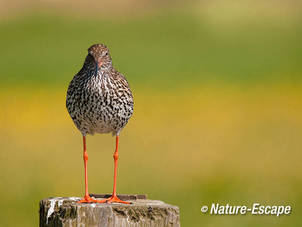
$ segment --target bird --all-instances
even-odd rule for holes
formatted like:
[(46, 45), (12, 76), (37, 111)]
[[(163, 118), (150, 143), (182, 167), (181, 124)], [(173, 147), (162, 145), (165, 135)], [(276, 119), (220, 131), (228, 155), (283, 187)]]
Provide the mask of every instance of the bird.
[[(94, 44), (88, 48), (88, 53), (81, 69), (73, 78), (69, 84), (66, 97), (66, 108), (73, 122), (82, 135), (83, 141), (83, 153), (85, 177), (85, 193), (84, 198), (77, 202), (82, 203), (119, 203), (128, 204), (131, 202), (123, 201), (118, 198), (116, 191), (116, 183), (118, 160), (119, 135), (121, 131), (127, 124), (133, 113), (133, 107), (134, 105), (132, 92), (124, 75), (117, 71), (113, 66), (111, 57), (107, 46), (103, 44)], [(98, 200), (89, 196), (88, 189), (88, 182), (87, 169), (88, 155), (86, 147), (86, 139), (87, 135), (93, 135), (96, 133), (102, 134), (109, 133), (116, 137), (115, 142), (115, 150), (113, 155), (114, 163), (114, 168), (113, 191), (111, 197), (102, 200)]]

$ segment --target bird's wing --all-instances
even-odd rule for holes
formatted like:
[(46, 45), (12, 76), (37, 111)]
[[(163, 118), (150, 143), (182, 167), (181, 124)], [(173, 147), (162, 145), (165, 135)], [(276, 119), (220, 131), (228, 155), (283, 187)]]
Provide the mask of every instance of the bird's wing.
[(129, 87), (128, 81), (127, 80), (123, 74), (114, 69), (113, 68), (112, 74), (113, 78), (118, 81), (122, 83), (124, 87)]

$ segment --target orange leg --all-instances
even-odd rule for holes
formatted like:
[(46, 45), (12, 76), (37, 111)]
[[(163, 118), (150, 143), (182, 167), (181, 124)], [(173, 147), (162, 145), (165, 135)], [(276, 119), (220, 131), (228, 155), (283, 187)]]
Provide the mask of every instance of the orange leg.
[(93, 199), (89, 196), (88, 189), (88, 183), (87, 170), (88, 154), (86, 148), (86, 138), (87, 137), (83, 136), (83, 157), (84, 161), (85, 177), (85, 195), (83, 199), (77, 202), (80, 203), (95, 203), (99, 201), (94, 199)]
[(120, 200), (117, 196), (116, 191), (116, 184), (117, 168), (118, 154), (118, 148), (119, 138), (117, 134), (116, 139), (116, 149), (113, 156), (114, 160), (114, 178), (113, 191), (112, 196), (106, 199), (99, 201), (99, 203), (111, 203), (115, 202), (116, 203), (131, 204), (131, 202), (128, 202)]

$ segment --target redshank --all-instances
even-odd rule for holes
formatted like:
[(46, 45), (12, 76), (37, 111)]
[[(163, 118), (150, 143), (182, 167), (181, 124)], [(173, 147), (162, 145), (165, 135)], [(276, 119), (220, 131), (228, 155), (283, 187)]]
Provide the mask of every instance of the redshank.
[[(78, 202), (83, 203), (110, 203), (115, 202), (128, 204), (129, 202), (123, 201), (118, 198), (116, 192), (116, 184), (117, 168), (119, 153), (118, 155), (119, 134), (125, 126), (132, 115), (133, 111), (133, 96), (126, 78), (113, 67), (111, 58), (109, 53), (109, 49), (103, 44), (95, 44), (90, 47), (83, 66), (81, 70), (75, 75), (69, 85), (67, 93), (66, 104), (67, 109), (74, 123), (83, 135), (83, 154), (85, 174), (85, 195), (83, 199)], [(95, 133), (112, 133), (113, 136), (116, 136), (116, 147), (113, 155), (114, 161), (114, 175), (113, 192), (110, 198), (102, 200), (97, 200), (89, 196), (88, 190), (87, 167), (88, 156), (86, 148), (86, 136), (89, 134), (93, 135)]]

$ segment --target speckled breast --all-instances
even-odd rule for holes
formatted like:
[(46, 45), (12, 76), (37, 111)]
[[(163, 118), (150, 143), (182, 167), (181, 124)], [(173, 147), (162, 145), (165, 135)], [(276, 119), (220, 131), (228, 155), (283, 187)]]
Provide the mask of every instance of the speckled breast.
[(67, 94), (66, 105), (68, 111), (77, 128), (81, 131), (83, 135), (98, 133), (112, 133), (113, 135), (117, 135), (127, 123), (133, 112), (133, 99), (131, 91), (129, 87), (124, 85), (128, 85), (127, 81), (122, 77), (115, 79), (111, 78), (108, 74), (99, 74), (96, 76), (81, 78), (74, 77), (73, 81), (70, 83)]

